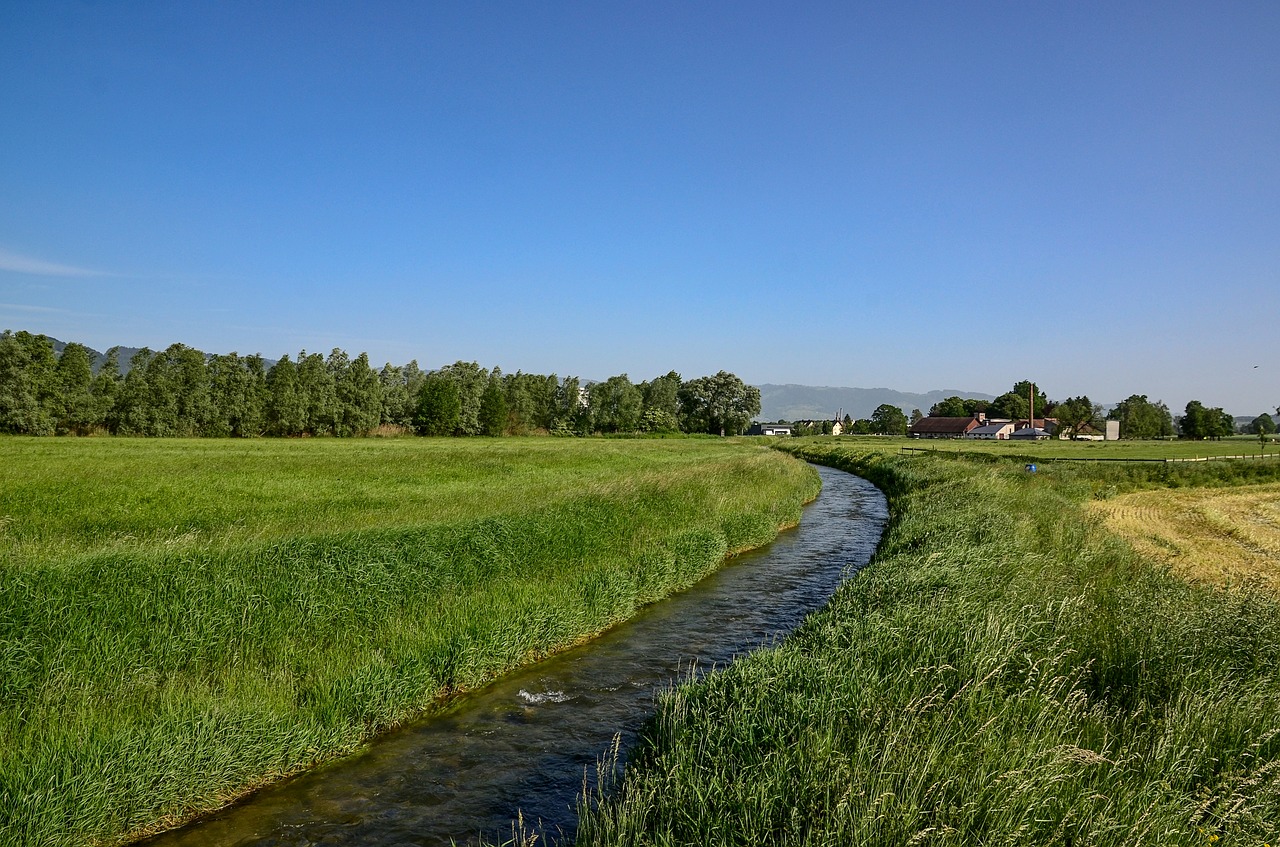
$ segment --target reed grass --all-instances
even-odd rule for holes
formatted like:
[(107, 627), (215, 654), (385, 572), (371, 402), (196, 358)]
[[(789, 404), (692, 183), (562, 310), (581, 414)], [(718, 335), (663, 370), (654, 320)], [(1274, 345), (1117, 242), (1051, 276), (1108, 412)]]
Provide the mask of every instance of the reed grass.
[(781, 644), (669, 693), (616, 784), (584, 800), (577, 842), (585, 845), (1275, 845), (1280, 839), (1280, 606), (1267, 593), (1217, 590), (1185, 582), (1138, 555), (1084, 508), (1091, 498), (1121, 487), (1185, 486), (1196, 481), (1227, 485), (1257, 471), (1170, 467), (1168, 478), (1139, 469), (1053, 464), (1032, 475), (1008, 460), (966, 461), (801, 442), (790, 446), (800, 457), (861, 473), (890, 497), (892, 521), (872, 565), (843, 585), (830, 603)]
[(775, 452), (712, 441), (505, 440), (498, 442), (407, 440), (260, 442), (6, 439), (0, 439), (0, 756), (0, 845), (71, 845), (118, 842), (176, 824), (273, 780), (350, 751), (378, 733), (516, 667), (585, 639), (715, 569), (731, 552), (765, 543), (818, 491), (813, 469)]

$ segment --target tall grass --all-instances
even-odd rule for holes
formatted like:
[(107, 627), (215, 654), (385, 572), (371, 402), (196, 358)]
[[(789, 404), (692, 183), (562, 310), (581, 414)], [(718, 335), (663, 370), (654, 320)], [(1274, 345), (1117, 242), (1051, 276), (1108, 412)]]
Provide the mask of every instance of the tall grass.
[(219, 442), (3, 441), (5, 536), (0, 564), (0, 845), (107, 843), (146, 833), (215, 807), (255, 786), (351, 750), (369, 737), (506, 671), (582, 640), (717, 567), (729, 552), (767, 542), (818, 491), (816, 473), (788, 456), (712, 442), (403, 442), (243, 444)]
[[(1275, 844), (1280, 836), (1280, 606), (1265, 594), (1194, 587), (1141, 560), (1081, 507), (1087, 496), (1120, 485), (1182, 484), (1206, 472), (1188, 468), (1161, 482), (1119, 470), (1055, 464), (1032, 476), (1010, 462), (964, 462), (935, 457), (904, 457), (825, 446), (792, 445), (798, 455), (866, 475), (889, 495), (894, 518), (873, 564), (839, 589), (832, 602), (784, 643), (668, 694), (619, 785), (584, 804), (578, 842), (591, 845), (710, 844), (1152, 845)], [(1219, 484), (1232, 472), (1211, 471)]]

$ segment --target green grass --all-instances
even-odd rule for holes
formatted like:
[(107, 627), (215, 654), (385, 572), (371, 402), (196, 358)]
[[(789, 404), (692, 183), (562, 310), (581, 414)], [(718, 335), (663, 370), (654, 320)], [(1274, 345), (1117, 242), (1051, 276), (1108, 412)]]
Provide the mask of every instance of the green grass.
[(729, 552), (767, 542), (817, 492), (817, 475), (802, 463), (768, 450), (713, 440), (647, 441), (563, 440), (196, 441), (4, 438), (0, 448), (0, 845), (45, 845), (119, 841), (215, 807), (255, 786), (351, 750), (369, 737), (515, 667), (580, 641), (717, 567)]
[(1262, 454), (1273, 457), (1268, 461), (1280, 460), (1280, 441), (1270, 441), (1264, 449), (1255, 436), (1234, 436), (1218, 441), (1127, 441), (1101, 442), (1048, 440), (1031, 442), (966, 439), (915, 439), (903, 437), (857, 436), (842, 436), (807, 439), (803, 441), (839, 444), (848, 449), (897, 450), (903, 447), (952, 453), (961, 452), (1008, 457), (1031, 456), (1047, 460), (1058, 458), (1121, 459), (1181, 459)]
[(798, 455), (866, 475), (889, 495), (893, 520), (874, 561), (785, 642), (667, 695), (618, 786), (585, 804), (578, 843), (593, 845), (1260, 845), (1280, 841), (1280, 608), (1272, 597), (1248, 590), (1222, 591), (1189, 585), (1139, 557), (1083, 508), (1089, 498), (1117, 487), (1253, 482), (1256, 462), (1158, 466), (1173, 476), (1156, 478), (1147, 467), (1049, 463), (1033, 476), (1015, 462), (893, 455), (893, 447), (826, 440), (790, 443)]

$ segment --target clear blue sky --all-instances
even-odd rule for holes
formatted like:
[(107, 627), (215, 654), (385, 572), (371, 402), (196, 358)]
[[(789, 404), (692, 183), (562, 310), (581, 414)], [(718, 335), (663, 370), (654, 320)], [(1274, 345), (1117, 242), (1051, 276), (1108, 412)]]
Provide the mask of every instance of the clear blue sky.
[(0, 328), (27, 329), (99, 347), (186, 344), (211, 352), (367, 351), (375, 363), (478, 361), (483, 365), (600, 378), (625, 371), (638, 381), (674, 368), (689, 377), (728, 368), (750, 382), (1001, 392), (1029, 377), (1058, 399), (1081, 393), (1109, 403), (1140, 392), (1179, 408), (1190, 398), (1253, 415), (1280, 401), (1280, 3), (1251, 3), (668, 3), (108, 3), (0, 1)]

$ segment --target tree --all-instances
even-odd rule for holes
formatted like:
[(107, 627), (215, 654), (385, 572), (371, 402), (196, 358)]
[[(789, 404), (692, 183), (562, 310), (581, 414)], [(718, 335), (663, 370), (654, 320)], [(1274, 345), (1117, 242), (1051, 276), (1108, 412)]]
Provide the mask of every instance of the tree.
[[(335, 371), (336, 414), (334, 424), (334, 435), (346, 437), (367, 434), (380, 423), (382, 410), (382, 387), (377, 375), (369, 364), (367, 354), (362, 352), (353, 360), (341, 362), (342, 366)], [(343, 353), (342, 360), (347, 359)]]
[(1059, 433), (1071, 436), (1078, 434), (1087, 427), (1097, 428), (1101, 415), (1101, 407), (1093, 404), (1086, 394), (1078, 397), (1068, 399), (1055, 406), (1054, 414), (1058, 421)]
[(1249, 426), (1249, 432), (1253, 434), (1257, 434), (1265, 436), (1276, 432), (1276, 425), (1270, 414), (1264, 412), (1253, 420)]
[(266, 375), (266, 427), (269, 434), (280, 436), (299, 436), (305, 431), (307, 423), (307, 399), (300, 389), (296, 366), (286, 353), (273, 365)]
[(758, 388), (746, 385), (734, 374), (721, 370), (714, 376), (703, 377), (683, 383), (678, 395), (683, 428), (687, 431), (726, 435), (740, 434), (760, 411), (760, 393)]
[(908, 425), (907, 417), (900, 407), (890, 404), (880, 404), (872, 414), (871, 421), (873, 433), (889, 435), (902, 435), (906, 433)]
[(460, 434), (461, 420), (461, 404), (456, 382), (447, 376), (435, 372), (426, 376), (419, 391), (414, 423), (419, 434), (426, 436), (450, 436)]
[(1119, 421), (1121, 437), (1127, 439), (1147, 439), (1174, 436), (1174, 426), (1170, 410), (1161, 402), (1151, 403), (1146, 396), (1135, 394), (1115, 406), (1108, 415), (1108, 419)]
[(51, 341), (45, 336), (22, 331), (15, 333), (6, 330), (0, 337), (0, 431), (34, 435), (51, 435), (55, 433), (55, 419), (53, 414), (57, 391), (55, 371), (57, 363)]
[(307, 354), (304, 350), (299, 353), (296, 369), (298, 393), (305, 409), (303, 432), (318, 436), (332, 433), (337, 413), (336, 386), (333, 371), (339, 363), (331, 353), (332, 363), (328, 363), (320, 353)]
[(452, 381), (457, 389), (460, 406), (458, 434), (470, 436), (479, 434), (482, 429), (479, 419), (481, 397), (488, 385), (490, 373), (475, 362), (458, 361), (453, 364), (439, 369), (436, 373)]
[(633, 432), (638, 429), (642, 411), (643, 399), (641, 392), (630, 380), (625, 373), (591, 385), (588, 392), (588, 402), (592, 425), (596, 431), (608, 433)]
[(91, 391), (91, 386), (93, 378), (91, 360), (87, 347), (77, 343), (68, 343), (58, 359), (54, 377), (57, 393), (53, 411), (58, 432), (85, 435), (102, 422)]
[(96, 426), (109, 427), (109, 419), (115, 403), (121, 380), (119, 369), (119, 347), (113, 347), (107, 352), (105, 361), (93, 378), (90, 385), (90, 393), (93, 404), (93, 415)]
[(1179, 423), (1183, 436), (1192, 439), (1218, 439), (1234, 432), (1234, 420), (1219, 407), (1207, 408), (1199, 401), (1193, 400), (1186, 405), (1184, 414)]
[(929, 416), (934, 417), (965, 417), (970, 415), (966, 410), (965, 400), (958, 396), (951, 396), (934, 404), (929, 411)]
[(643, 383), (639, 387), (642, 395), (643, 413), (656, 412), (663, 413), (673, 418), (678, 418), (679, 412), (679, 390), (682, 383), (682, 379), (680, 374), (672, 370), (666, 374)]
[(1028, 394), (1018, 394), (1011, 392), (1007, 392), (990, 403), (989, 413), (992, 418), (1012, 420), (1028, 419), (1029, 413)]
[(910, 417), (910, 424), (913, 425), (923, 418), (925, 416), (920, 409), (916, 408), (912, 410)]
[(495, 369), (481, 395), (478, 413), (478, 420), (481, 434), (493, 437), (502, 435), (505, 431), (508, 418), (508, 412), (501, 374)]

